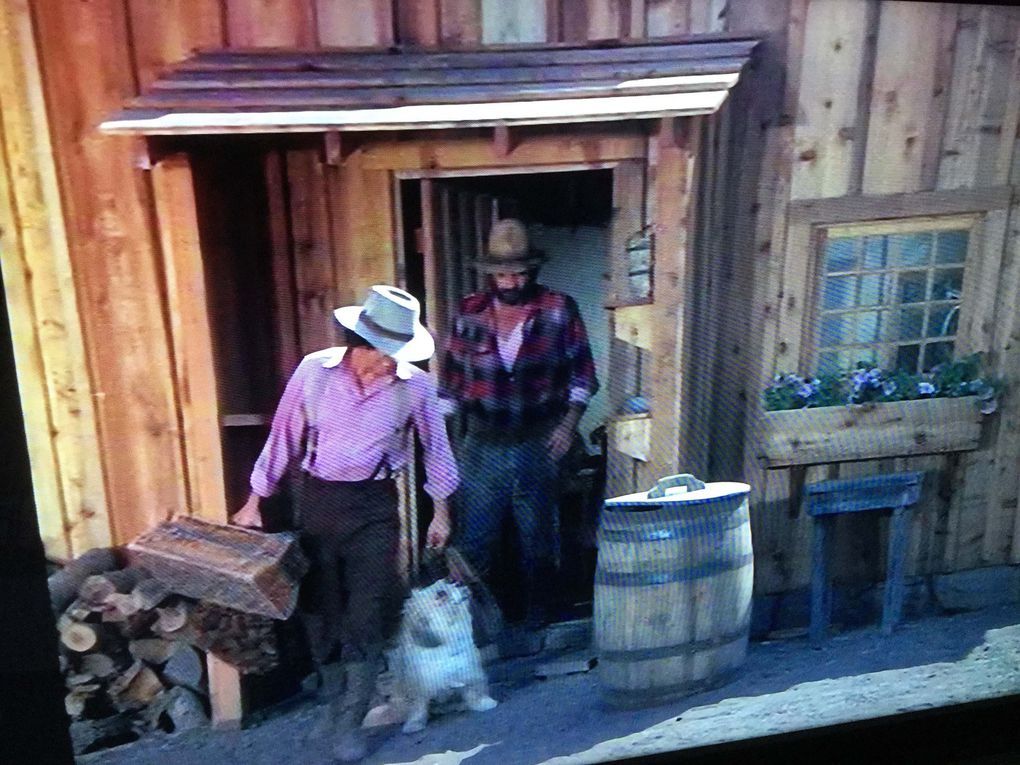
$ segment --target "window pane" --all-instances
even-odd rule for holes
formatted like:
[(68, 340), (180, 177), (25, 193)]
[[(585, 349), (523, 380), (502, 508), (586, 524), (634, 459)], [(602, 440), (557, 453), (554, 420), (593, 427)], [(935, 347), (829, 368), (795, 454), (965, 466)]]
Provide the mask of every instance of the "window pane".
[(823, 308), (832, 309), (853, 307), (854, 301), (854, 292), (856, 277), (828, 277), (826, 281), (823, 302)]
[(929, 318), (928, 327), (926, 335), (929, 337), (938, 337), (955, 335), (957, 329), (959, 317), (959, 306), (938, 306), (932, 308)]
[(935, 271), (931, 292), (930, 299), (939, 300), (960, 299), (962, 293), (963, 271), (962, 267), (953, 269), (940, 269)]
[(860, 287), (858, 296), (857, 305), (862, 306), (868, 306), (879, 305), (884, 302), (884, 275), (864, 275), (858, 278)]
[(825, 268), (827, 273), (852, 271), (856, 268), (855, 248), (856, 238), (834, 238), (826, 241), (826, 251)]
[(819, 353), (818, 368), (818, 375), (837, 374), (844, 370), (841, 366), (838, 353), (830, 351)]
[(853, 322), (852, 314), (838, 314), (823, 316), (820, 331), (820, 345), (824, 347), (844, 344), (850, 341)]
[(888, 236), (890, 255), (893, 267), (915, 267), (928, 265), (931, 256), (932, 244), (932, 235), (928, 233), (920, 233), (916, 234), (897, 234)]
[(866, 270), (875, 270), (887, 268), (887, 255), (886, 238), (882, 236), (869, 236), (864, 238), (864, 257), (863, 268)]
[(947, 231), (937, 234), (935, 262), (941, 264), (963, 263), (965, 259), (968, 245), (968, 231)]
[(945, 363), (950, 361), (952, 357), (953, 342), (940, 342), (926, 345), (924, 355), (924, 363), (922, 371), (929, 371), (936, 365)]
[(924, 308), (908, 308), (900, 311), (899, 314), (897, 338), (901, 340), (912, 340), (921, 338), (923, 329), (924, 313)]
[(882, 314), (876, 311), (874, 312), (867, 312), (858, 314), (857, 316), (855, 341), (861, 343), (872, 343), (881, 340)]
[(925, 271), (913, 271), (899, 274), (899, 297), (901, 303), (913, 303), (925, 301), (927, 274)]
[(876, 348), (857, 348), (850, 351), (849, 355), (851, 362), (847, 367), (854, 368), (862, 364), (869, 367), (877, 365), (878, 361), (878, 353)]
[(917, 372), (917, 365), (919, 354), (919, 345), (904, 345), (897, 348), (895, 371), (904, 370), (912, 372)]

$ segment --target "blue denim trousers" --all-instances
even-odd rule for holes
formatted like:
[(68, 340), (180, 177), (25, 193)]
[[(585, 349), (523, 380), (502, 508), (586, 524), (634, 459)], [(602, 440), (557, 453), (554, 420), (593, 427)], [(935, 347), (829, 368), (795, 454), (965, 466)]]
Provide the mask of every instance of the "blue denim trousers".
[(552, 427), (538, 427), (520, 439), (494, 430), (469, 430), (458, 451), (461, 482), (456, 499), (456, 529), (455, 544), (480, 576), (488, 580), (504, 521), (510, 513), (518, 536), (521, 558), (518, 567), (522, 575), (528, 622), (545, 622), (549, 617), (555, 583), (551, 577), (555, 576), (557, 492), (557, 465), (550, 455), (546, 444)]

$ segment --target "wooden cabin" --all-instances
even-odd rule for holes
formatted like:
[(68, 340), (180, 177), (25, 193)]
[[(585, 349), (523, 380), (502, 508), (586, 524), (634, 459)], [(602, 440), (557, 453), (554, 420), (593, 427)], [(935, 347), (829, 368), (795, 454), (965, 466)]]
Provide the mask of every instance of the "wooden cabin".
[[(924, 577), (1020, 563), (1020, 13), (1009, 7), (861, 0), (167, 0), (84, 0), (72, 3), (1, 0), (0, 24), (0, 248), (39, 527), (49, 556), (62, 561), (95, 546), (123, 543), (177, 513), (222, 521), (238, 506), (282, 384), (302, 354), (330, 344), (329, 309), (358, 301), (372, 283), (400, 283), (422, 297), (428, 324), (442, 338), (453, 302), (474, 286), (469, 265), (494, 218), (520, 214), (552, 259), (541, 278), (578, 298), (593, 338), (605, 392), (584, 423), (586, 434), (605, 424), (606, 495), (646, 489), (660, 476), (678, 472), (751, 483), (756, 593), (765, 597), (804, 589), (810, 578), (810, 520), (798, 507), (804, 481), (907, 469), (925, 472), (925, 490), (913, 523), (907, 573)], [(763, 389), (777, 371), (813, 372), (830, 348), (819, 344), (829, 238), (957, 237), (958, 313), (950, 353), (980, 352), (1009, 388), (974, 449), (946, 454), (906, 453), (870, 460), (764, 469), (753, 448)], [(886, 526), (867, 519), (842, 525), (837, 577), (880, 581)], [(904, 344), (859, 323), (855, 342), (882, 359)], [(406, 564), (414, 563), (418, 505), (411, 476), (405, 488)], [(627, 411), (635, 396), (648, 402), (648, 414)], [(915, 342), (914, 364), (922, 363), (928, 336)], [(875, 310), (896, 310), (892, 296)]]

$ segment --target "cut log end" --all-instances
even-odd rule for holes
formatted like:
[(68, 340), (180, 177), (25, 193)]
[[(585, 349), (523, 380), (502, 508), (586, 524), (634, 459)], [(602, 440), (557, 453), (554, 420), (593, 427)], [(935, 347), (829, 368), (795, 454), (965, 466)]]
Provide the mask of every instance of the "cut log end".
[(102, 653), (90, 653), (82, 657), (80, 666), (82, 671), (91, 675), (97, 678), (106, 678), (112, 675), (116, 672), (116, 665), (113, 659), (109, 655)]
[(59, 629), (62, 644), (74, 652), (83, 653), (89, 651), (97, 645), (98, 637), (96, 630), (90, 625), (70, 620)]

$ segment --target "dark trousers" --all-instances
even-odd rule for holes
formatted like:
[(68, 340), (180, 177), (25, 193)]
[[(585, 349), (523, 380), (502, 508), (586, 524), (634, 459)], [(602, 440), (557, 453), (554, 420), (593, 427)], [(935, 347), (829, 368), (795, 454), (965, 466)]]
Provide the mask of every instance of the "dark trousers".
[(300, 608), (306, 620), (313, 657), (319, 663), (326, 661), (337, 639), (342, 643), (344, 661), (362, 661), (375, 659), (398, 628), (405, 591), (397, 566), (399, 522), (396, 484), (391, 480), (371, 480), (356, 482), (329, 482), (305, 475), (300, 485), (297, 500), (297, 520), (304, 548), (312, 565), (301, 586)]
[(521, 558), (519, 569), (522, 577), (528, 621), (534, 625), (549, 619), (555, 588), (556, 520), (557, 504), (557, 465), (550, 455), (546, 443), (552, 428), (549, 424), (521, 437), (502, 431), (470, 427), (460, 450), (458, 461), (462, 478), (457, 497), (457, 522), (456, 545), (479, 574), (488, 579), (504, 521), (509, 512), (519, 537)]

